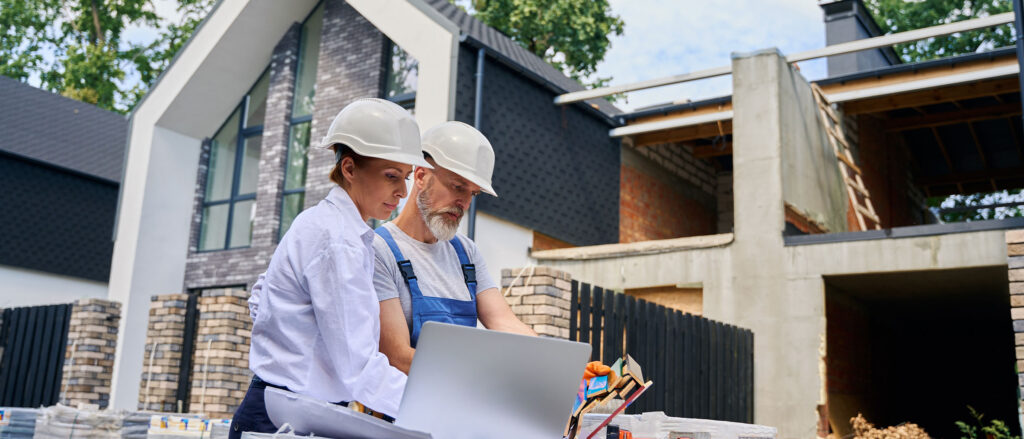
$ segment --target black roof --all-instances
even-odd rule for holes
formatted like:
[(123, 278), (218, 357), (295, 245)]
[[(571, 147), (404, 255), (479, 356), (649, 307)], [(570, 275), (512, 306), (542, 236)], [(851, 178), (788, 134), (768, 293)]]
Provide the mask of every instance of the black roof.
[(5, 152), (74, 172), (113, 182), (120, 182), (124, 156), (128, 121), (125, 116), (30, 86), (14, 79), (0, 76), (0, 102), (4, 103), (0, 108), (0, 151)]
[(952, 67), (959, 64), (981, 60), (1000, 58), (1006, 56), (1014, 56), (1016, 48), (1012, 47), (994, 49), (987, 52), (974, 53), (954, 56), (931, 60), (881, 67), (876, 69), (837, 76), (814, 81), (820, 85), (839, 83), (868, 78), (878, 78), (892, 74), (944, 66)]
[[(451, 3), (447, 0), (424, 0), (431, 6), (459, 27), (464, 36), (484, 46), (499, 56), (505, 61), (513, 63), (527, 72), (529, 77), (536, 81), (545, 83), (562, 92), (572, 92), (586, 90), (582, 85), (562, 73), (540, 58), (497, 30), (483, 23)], [(605, 115), (611, 117), (622, 113), (619, 109), (603, 98), (598, 98), (585, 101), (589, 104), (594, 105)]]

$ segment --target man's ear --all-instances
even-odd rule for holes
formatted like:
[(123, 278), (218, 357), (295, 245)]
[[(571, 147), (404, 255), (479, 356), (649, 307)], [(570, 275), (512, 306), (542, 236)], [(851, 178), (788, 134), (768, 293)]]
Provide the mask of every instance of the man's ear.
[(413, 174), (414, 182), (417, 188), (421, 190), (425, 187), (430, 174), (426, 168), (422, 167), (416, 167)]

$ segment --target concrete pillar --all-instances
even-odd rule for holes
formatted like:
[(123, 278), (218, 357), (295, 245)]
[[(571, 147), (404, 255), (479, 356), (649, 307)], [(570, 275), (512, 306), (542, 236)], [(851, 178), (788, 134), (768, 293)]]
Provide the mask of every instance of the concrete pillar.
[[(1011, 312), (1015, 336), (1016, 356), (1016, 369), (1019, 375), (1019, 384), (1022, 388), (1018, 395), (1024, 395), (1024, 229), (1006, 231), (1006, 240), (1008, 255), (1008, 272)], [(1020, 405), (1024, 411), (1024, 401), (1019, 401)]]
[(61, 385), (60, 403), (74, 407), (81, 404), (94, 405), (101, 409), (108, 407), (110, 402), (111, 383), (121, 309), (121, 303), (99, 299), (85, 299), (74, 302), (70, 318)]
[(746, 54), (733, 54), (733, 86), (734, 242), (731, 247), (732, 261), (732, 287), (719, 290), (717, 294), (705, 295), (705, 309), (709, 317), (729, 322), (753, 330), (755, 339), (755, 423), (779, 427), (779, 438), (811, 437), (817, 430), (816, 407), (823, 399), (823, 378), (821, 372), (821, 352), (824, 334), (824, 287), (820, 277), (788, 279), (786, 274), (789, 269), (782, 234), (784, 229), (783, 174), (783, 150), (787, 143), (804, 131), (805, 112), (817, 109), (799, 99), (810, 96), (809, 86), (775, 48)]
[(149, 315), (149, 323), (146, 336), (146, 343), (140, 387), (138, 409), (147, 411), (178, 412), (176, 393), (179, 386), (179, 376), (183, 351), (185, 327), (185, 317), (187, 310), (188, 294), (170, 294), (152, 297)]
[(540, 335), (565, 339), (569, 339), (569, 326), (571, 291), (571, 277), (568, 273), (548, 267), (528, 267), (524, 269), (502, 269), (502, 292), (510, 293), (504, 297), (517, 317)]
[(204, 414), (211, 418), (231, 418), (244, 397), (252, 376), (249, 366), (249, 353), (252, 324), (247, 305), (248, 292), (236, 289), (205, 290), (199, 300), (199, 318), (193, 364), (189, 411)]

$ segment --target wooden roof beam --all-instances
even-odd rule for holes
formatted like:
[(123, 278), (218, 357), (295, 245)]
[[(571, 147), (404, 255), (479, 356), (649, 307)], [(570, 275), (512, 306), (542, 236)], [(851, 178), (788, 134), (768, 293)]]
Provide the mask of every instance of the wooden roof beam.
[(930, 177), (920, 177), (915, 179), (916, 184), (927, 186), (931, 186), (969, 182), (985, 181), (991, 179), (1012, 178), (1024, 175), (1024, 165), (1012, 168), (995, 169), (984, 171), (976, 171), (948, 174)]
[(935, 127), (944, 125), (1000, 118), (1007, 116), (1020, 115), (1022, 111), (1022, 105), (1015, 103), (1001, 104), (971, 109), (898, 118), (890, 119), (884, 122), (883, 127), (885, 131), (905, 131), (923, 128)]
[(1019, 84), (1016, 76), (1003, 78), (910, 92), (842, 103), (844, 114), (851, 115), (869, 113), (874, 113), (959, 100), (978, 98), (1019, 91)]

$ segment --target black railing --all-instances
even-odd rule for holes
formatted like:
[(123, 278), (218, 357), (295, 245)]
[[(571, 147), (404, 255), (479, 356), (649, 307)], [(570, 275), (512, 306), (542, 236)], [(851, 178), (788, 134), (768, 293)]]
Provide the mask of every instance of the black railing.
[(623, 294), (573, 281), (570, 320), (570, 339), (592, 344), (592, 360), (611, 364), (625, 352), (634, 358), (642, 368), (644, 378), (655, 384), (628, 409), (627, 413), (662, 411), (671, 416), (753, 423), (753, 333), (749, 330), (714, 321)]

